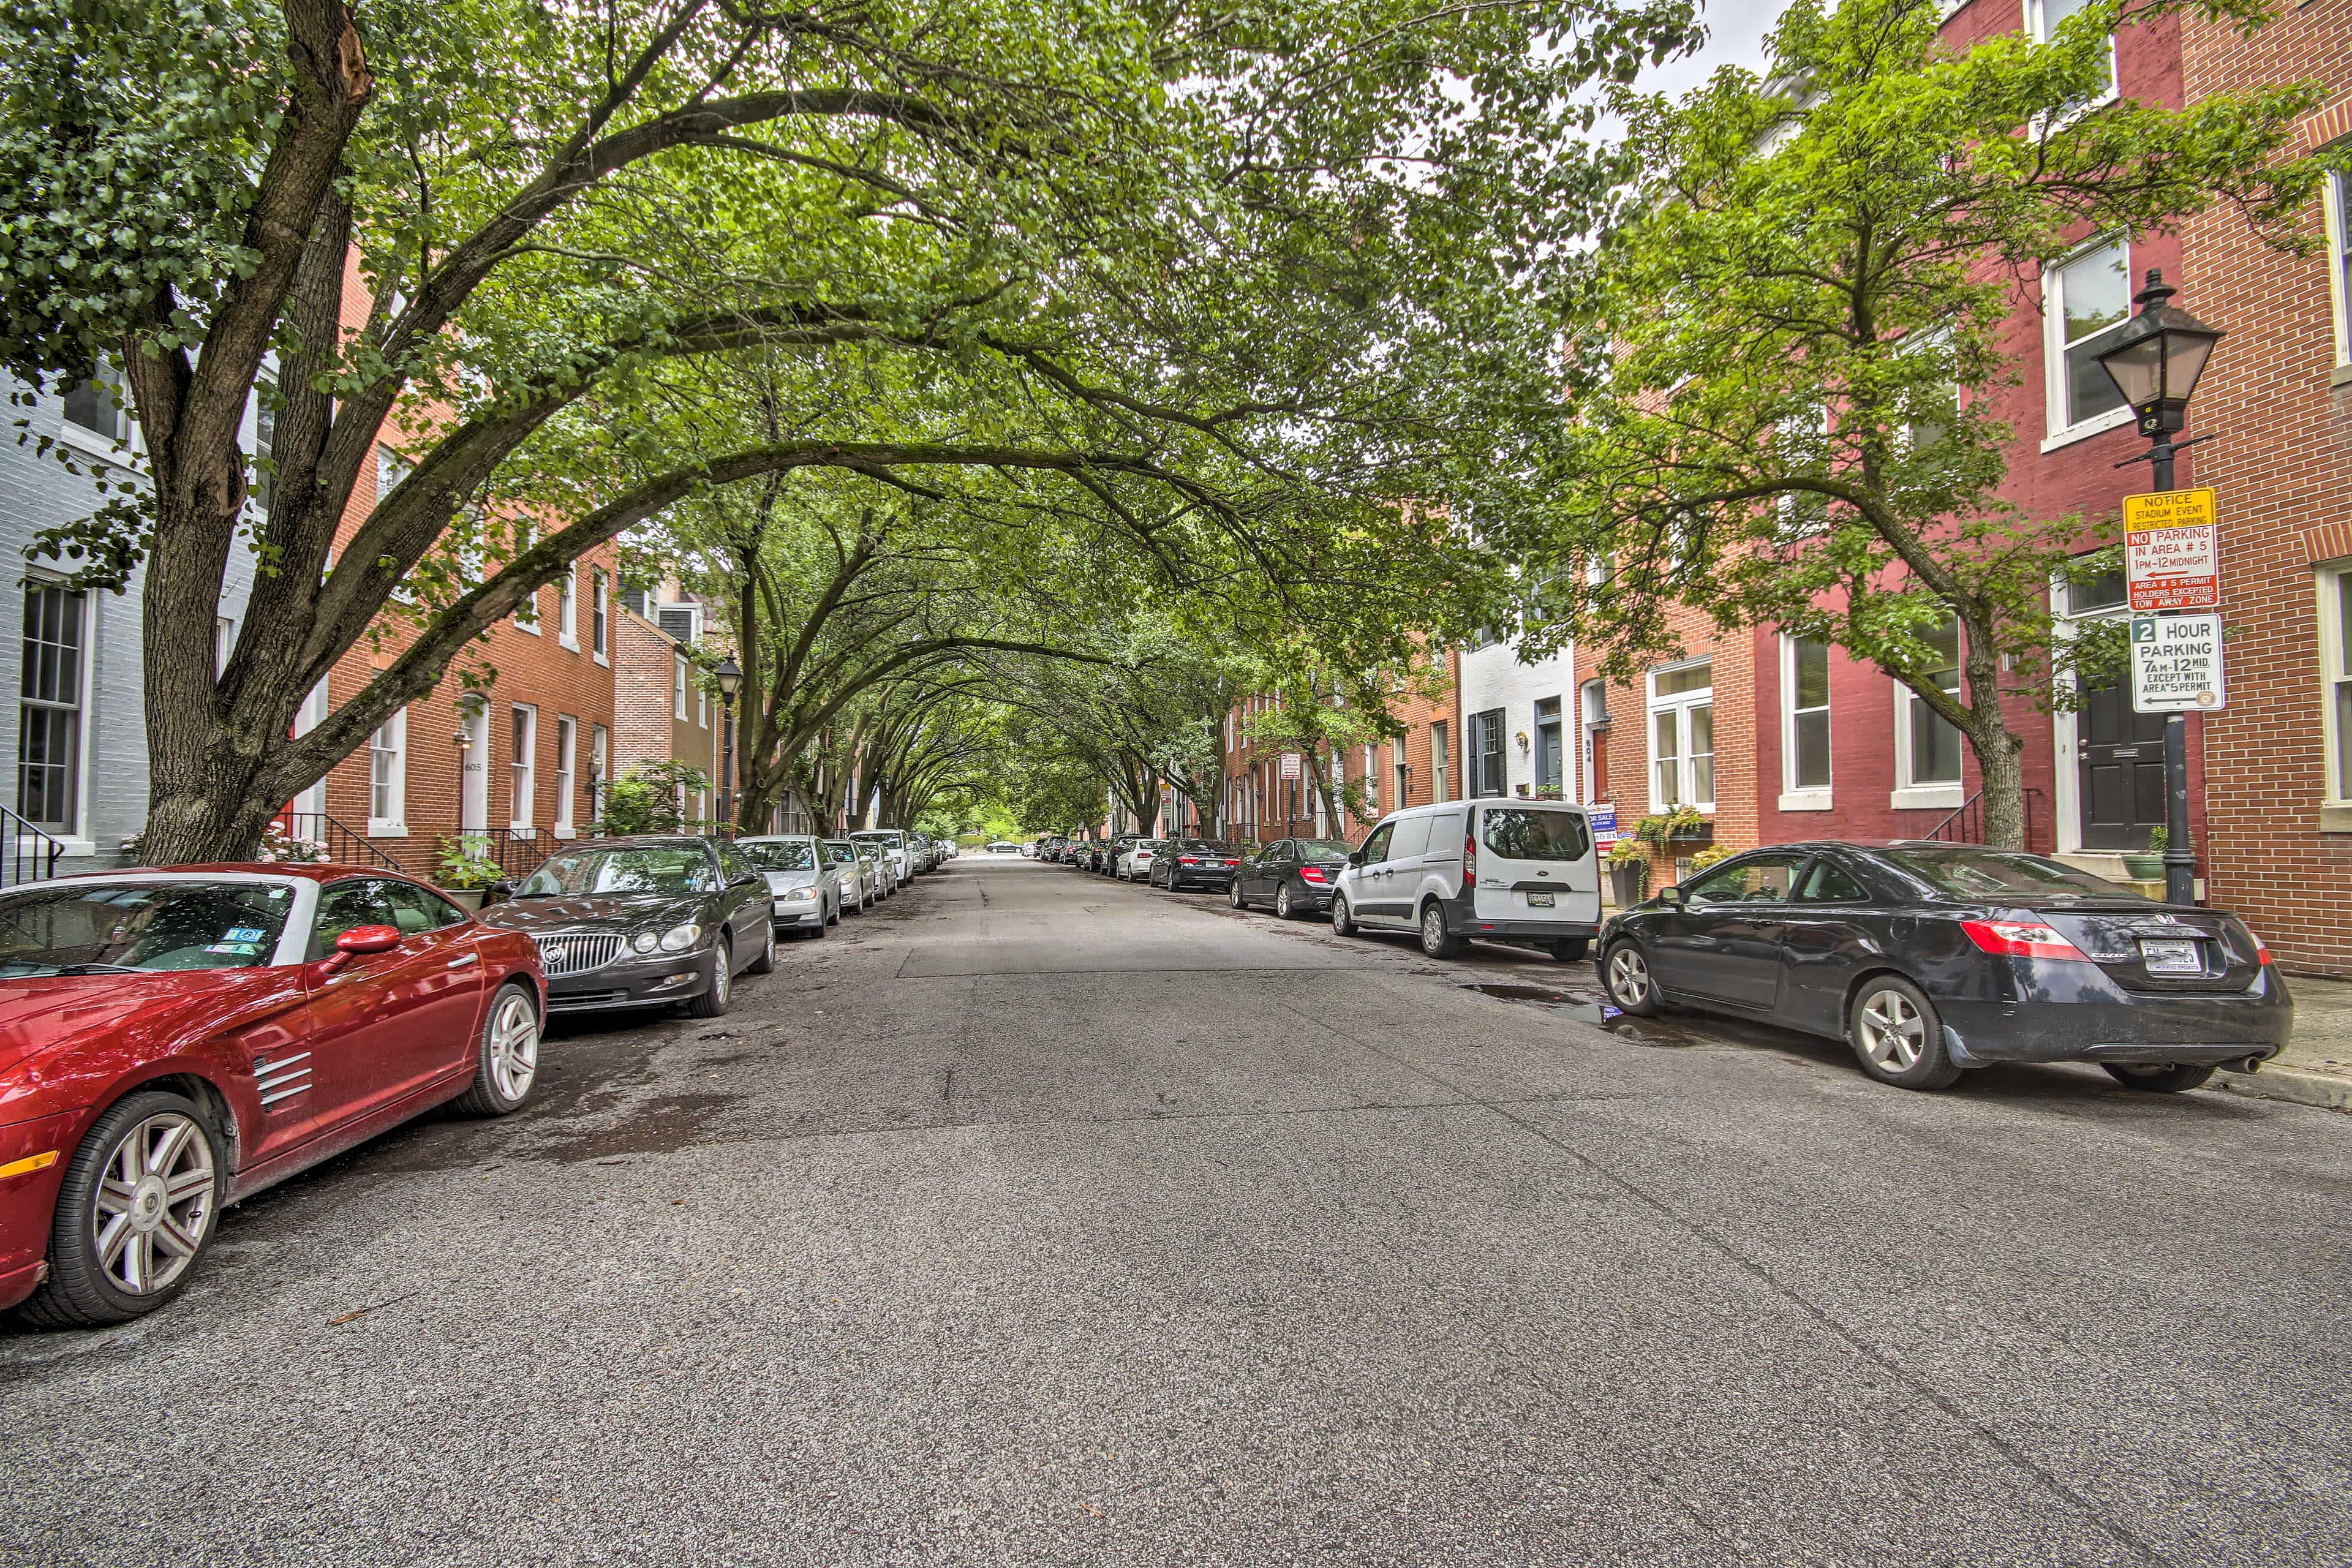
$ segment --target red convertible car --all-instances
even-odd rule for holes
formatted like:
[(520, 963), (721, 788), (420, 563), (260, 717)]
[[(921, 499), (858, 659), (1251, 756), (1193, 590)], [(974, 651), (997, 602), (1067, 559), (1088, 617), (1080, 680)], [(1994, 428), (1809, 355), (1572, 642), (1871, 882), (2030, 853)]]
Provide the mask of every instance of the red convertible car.
[(502, 1115), (520, 1107), (535, 1077), (544, 987), (539, 953), (530, 936), (484, 926), (431, 888), (395, 875), (331, 866), (226, 865), (87, 875), (0, 889), (0, 1307), (39, 1327), (121, 1321), (157, 1308), (183, 1289), (227, 1205), (446, 1101), (476, 1114)]

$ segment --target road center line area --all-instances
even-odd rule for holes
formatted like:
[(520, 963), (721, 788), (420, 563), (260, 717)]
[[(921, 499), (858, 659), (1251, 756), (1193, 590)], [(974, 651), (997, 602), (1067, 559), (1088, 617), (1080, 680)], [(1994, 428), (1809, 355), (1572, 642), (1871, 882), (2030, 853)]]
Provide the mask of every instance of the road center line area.
[(2091, 1066), (1990, 1067), (1935, 1095), (1872, 1082), (1840, 1044), (1679, 1014), (1636, 1023), (1602, 1012), (1591, 964), (1483, 945), (1438, 962), (1406, 935), (1363, 937), (1024, 860), (964, 858), (742, 981), (724, 1018), (625, 1014), (549, 1027), (533, 1104), (502, 1121), (426, 1117), (226, 1212), (208, 1267), (173, 1306), (122, 1326), (0, 1339), (12, 1425), (0, 1559), (54, 1563), (2340, 1563), (2352, 1559), (2346, 1117), (2223, 1094), (2136, 1095)]

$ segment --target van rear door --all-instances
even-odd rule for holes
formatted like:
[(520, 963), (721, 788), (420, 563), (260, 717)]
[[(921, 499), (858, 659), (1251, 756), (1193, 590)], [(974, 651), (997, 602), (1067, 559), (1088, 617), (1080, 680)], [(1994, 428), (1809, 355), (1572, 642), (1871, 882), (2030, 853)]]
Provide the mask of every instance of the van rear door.
[(1475, 917), (1482, 921), (1530, 921), (1595, 926), (1600, 919), (1599, 868), (1589, 825), (1581, 809), (1560, 803), (1529, 802), (1480, 806), (1476, 814), (1477, 881), (1474, 900)]

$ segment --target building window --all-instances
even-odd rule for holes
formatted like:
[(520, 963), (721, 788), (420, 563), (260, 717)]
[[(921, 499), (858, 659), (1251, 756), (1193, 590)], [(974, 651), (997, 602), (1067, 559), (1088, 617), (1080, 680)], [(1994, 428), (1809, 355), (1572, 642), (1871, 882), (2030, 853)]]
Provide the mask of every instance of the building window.
[(576, 651), (578, 647), (577, 607), (578, 568), (574, 565), (567, 567), (558, 581), (559, 605), (558, 625), (559, 639), (562, 645)]
[(370, 736), (369, 748), (371, 787), (369, 832), (373, 835), (404, 833), (405, 736), (405, 709), (396, 710)]
[(1782, 676), (1784, 793), (1799, 799), (1782, 801), (1782, 809), (1827, 806), (1831, 786), (1831, 725), (1829, 687), (1829, 644), (1812, 637), (1782, 636)]
[(1393, 801), (1399, 810), (1411, 805), (1410, 793), (1410, 764), (1403, 761), (1398, 761), (1393, 764), (1394, 781)]
[(78, 824), (87, 606), (85, 595), (55, 584), (37, 582), (26, 584), (23, 635), (16, 812), (25, 821), (54, 835), (71, 835)]
[(1502, 710), (1494, 710), (1470, 716), (1470, 792), (1473, 797), (1500, 797), (1506, 793), (1502, 735), (1504, 714)]
[(698, 688), (697, 694), (697, 723), (698, 728), (709, 729), (709, 697), (708, 691)]
[(592, 821), (596, 814), (600, 802), (595, 792), (609, 780), (609, 757), (610, 744), (609, 731), (605, 725), (595, 724), (592, 726), (590, 766), (591, 810)]
[(2045, 272), (2045, 355), (2049, 367), (2049, 426), (2054, 435), (2125, 408), (2124, 396), (2095, 357), (2128, 318), (2132, 300), (2127, 242), (2118, 237), (2095, 243)]
[(608, 658), (609, 616), (610, 612), (608, 577), (599, 567), (592, 574), (592, 655), (601, 660)]
[(67, 423), (108, 441), (119, 443), (127, 439), (130, 424), (124, 406), (125, 396), (119, 371), (106, 361), (100, 361), (92, 378), (71, 385), (62, 395), (62, 415)]
[(1681, 805), (1713, 810), (1715, 790), (1712, 721), (1712, 668), (1710, 658), (1651, 673), (1649, 706), (1652, 733), (1651, 793), (1652, 811), (1664, 812)]
[(274, 477), (271, 467), (277, 414), (275, 406), (276, 390), (274, 384), (265, 380), (257, 384), (253, 413), (253, 468), (249, 493), (250, 501), (262, 513), (267, 514), (274, 490)]
[(2127, 603), (2127, 587), (2125, 572), (2119, 565), (2087, 578), (2072, 581), (2066, 584), (2064, 593), (2067, 615), (2080, 616), (2120, 609)]
[(2322, 189), (2328, 262), (2328, 283), (2334, 329), (2333, 363), (2339, 367), (2352, 364), (2352, 182), (2342, 173), (2331, 173)]
[(1561, 791), (1563, 783), (1561, 700), (1558, 698), (1538, 700), (1535, 705), (1535, 784), (1538, 790)]
[(2319, 574), (2320, 638), (2324, 691), (2323, 730), (2327, 756), (2326, 799), (2335, 804), (2352, 803), (2352, 566), (2340, 566)]
[(559, 715), (555, 738), (555, 795), (554, 829), (566, 835), (572, 831), (575, 819), (573, 805), (574, 773), (577, 721), (573, 717)]
[(535, 782), (536, 709), (520, 703), (512, 708), (511, 801), (512, 805), (510, 826), (518, 830), (532, 827)]
[(1441, 803), (1452, 799), (1447, 725), (1443, 721), (1433, 721), (1431, 726), (1431, 745), (1433, 801)]
[[(2034, 41), (2043, 44), (2050, 42), (2060, 25), (2084, 9), (2088, 0), (2027, 0), (2027, 11), (2032, 26)], [(2114, 100), (2118, 90), (2113, 37), (2110, 34), (2106, 45), (2105, 80), (2104, 89), (2071, 107), (2069, 114)]]
[(235, 620), (226, 616), (215, 616), (215, 679), (224, 673), (235, 648)]
[(688, 718), (688, 663), (682, 656), (674, 655), (674, 719), (682, 721)]
[[(1907, 789), (1958, 785), (1962, 775), (1962, 736), (1958, 729), (1928, 709), (1925, 700), (1908, 688), (1897, 687), (1897, 786)], [(1958, 626), (1955, 618), (1923, 635), (1923, 639), (1935, 650), (1937, 661), (1927, 672), (1938, 687), (1957, 697), (1960, 689)]]
[(378, 443), (375, 462), (377, 500), (380, 504), (411, 473), (411, 465), (388, 445)]

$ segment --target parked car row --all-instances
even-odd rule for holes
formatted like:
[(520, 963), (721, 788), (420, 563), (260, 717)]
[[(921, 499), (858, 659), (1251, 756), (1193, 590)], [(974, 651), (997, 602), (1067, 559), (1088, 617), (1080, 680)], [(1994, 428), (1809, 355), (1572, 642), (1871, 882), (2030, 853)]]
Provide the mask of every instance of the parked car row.
[(953, 847), (892, 829), (833, 839), (783, 836), (740, 840), (665, 836), (578, 841), (557, 853), (478, 914), (400, 874), (331, 865), (249, 864), (93, 873), (0, 889), (0, 1306), (34, 1326), (102, 1325), (151, 1312), (181, 1292), (211, 1242), (221, 1209), (445, 1103), (470, 1115), (508, 1115), (526, 1103), (537, 1078), (543, 1019), (556, 1013), (679, 1006), (698, 1018), (727, 1013), (737, 976), (772, 971), (777, 931), (814, 931), (889, 896), (951, 856)]
[(1746, 1017), (1846, 1041), (1866, 1074), (1901, 1088), (1942, 1089), (1968, 1069), (1997, 1062), (2095, 1062), (2130, 1089), (2172, 1093), (2203, 1085), (2216, 1070), (2252, 1071), (2291, 1038), (2294, 1005), (2265, 946), (2236, 916), (2196, 905), (2166, 905), (2043, 856), (1942, 842), (1780, 844), (1738, 855), (1603, 921), (1597, 849), (1583, 809), (1565, 802), (1478, 800), (1419, 806), (1385, 816), (1360, 844), (1295, 838), (1244, 849), (1202, 840), (1119, 840), (1073, 848), (1074, 862), (1174, 888), (1223, 887), (1236, 910), (1268, 905), (1282, 919), (1328, 912), (1339, 935), (1411, 931), (1430, 958), (1454, 958), (1472, 941), (1536, 947), (1566, 963), (1593, 958), (1611, 1003), (1637, 1016), (1678, 1005)]

